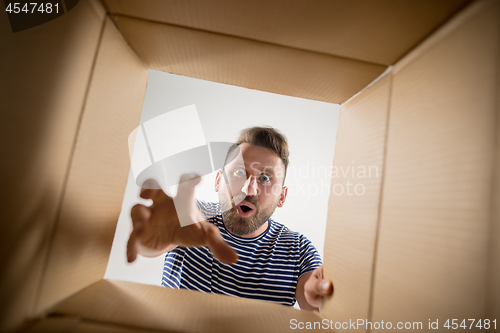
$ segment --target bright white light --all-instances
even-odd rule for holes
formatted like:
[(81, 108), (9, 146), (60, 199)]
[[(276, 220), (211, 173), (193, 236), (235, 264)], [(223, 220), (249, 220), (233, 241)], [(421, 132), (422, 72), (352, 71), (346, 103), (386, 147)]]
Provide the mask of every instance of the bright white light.
[(152, 165), (147, 146), (142, 129), (138, 126), (129, 136), (129, 149), (131, 152), (131, 166), (134, 177), (135, 180), (139, 174), (148, 167)]
[(168, 112), (154, 118), (144, 123), (145, 130), (154, 161), (157, 162), (165, 158), (190, 149), (206, 145), (206, 142), (201, 123), (195, 105), (190, 105), (185, 107)]

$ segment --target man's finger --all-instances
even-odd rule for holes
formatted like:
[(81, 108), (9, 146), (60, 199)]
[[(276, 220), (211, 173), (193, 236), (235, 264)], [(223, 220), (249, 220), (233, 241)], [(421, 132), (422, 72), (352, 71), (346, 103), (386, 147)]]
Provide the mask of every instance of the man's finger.
[(172, 198), (166, 194), (155, 179), (148, 179), (143, 183), (143, 187), (141, 188), (140, 197), (144, 199), (150, 199), (154, 201), (152, 202), (158, 203), (164, 201), (165, 199)]
[(156, 179), (146, 179), (148, 180), (144, 181), (141, 187), (145, 189), (161, 189), (161, 187), (157, 181)]
[(161, 203), (165, 201), (170, 198), (162, 189), (141, 189), (140, 197), (144, 199), (151, 199), (155, 204)]
[(209, 225), (205, 224), (204, 227), (206, 234), (206, 238), (207, 244), (210, 249), (215, 257), (224, 263), (231, 264), (236, 262), (238, 258), (236, 251), (229, 246), (224, 240), (218, 229), (214, 226)]
[(151, 215), (151, 212), (149, 208), (145, 206), (140, 204), (137, 204), (131, 208), (131, 216), (134, 227), (135, 230), (139, 225), (140, 223), (141, 225), (146, 221), (148, 221)]
[(197, 213), (198, 210), (195, 204), (195, 200), (194, 195), (196, 185), (200, 183), (201, 179), (199, 175), (193, 174), (185, 174), (181, 176), (177, 192), (177, 194), (173, 200), (177, 214), (180, 225), (183, 227), (199, 222), (203, 221), (204, 219), (201, 215)]
[(330, 280), (322, 279), (318, 279), (315, 283), (315, 290), (319, 296), (327, 296), (331, 294), (333, 290), (333, 285), (331, 281)]
[(194, 202), (194, 195), (195, 187), (201, 182), (201, 177), (196, 174), (192, 173), (190, 174), (183, 174), (180, 179), (177, 192), (176, 199), (181, 200), (187, 202)]
[(135, 230), (131, 233), (127, 245), (127, 260), (130, 264), (131, 263), (136, 260), (138, 252), (139, 242)]
[(140, 197), (144, 199), (153, 199), (156, 195), (159, 190), (155, 189), (142, 188), (140, 193)]

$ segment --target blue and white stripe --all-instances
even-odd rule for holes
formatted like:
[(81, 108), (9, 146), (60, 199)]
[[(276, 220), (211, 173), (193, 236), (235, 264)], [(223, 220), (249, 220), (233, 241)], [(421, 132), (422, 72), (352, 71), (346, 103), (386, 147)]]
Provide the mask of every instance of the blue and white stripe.
[(298, 280), (302, 275), (317, 268), (322, 264), (321, 259), (316, 249), (308, 239), (299, 233), (291, 231), (285, 226), (270, 219), (269, 227), (263, 234), (253, 238), (244, 238), (229, 234), (224, 225), (218, 203), (210, 203), (198, 201), (198, 206), (209, 222), (217, 226), (223, 238), (238, 253), (238, 261), (231, 265), (225, 264), (214, 258), (212, 254), (207, 247), (198, 247), (194, 248), (178, 247), (166, 254), (161, 286), (194, 290), (269, 301), (290, 306), (296, 304), (295, 293)]

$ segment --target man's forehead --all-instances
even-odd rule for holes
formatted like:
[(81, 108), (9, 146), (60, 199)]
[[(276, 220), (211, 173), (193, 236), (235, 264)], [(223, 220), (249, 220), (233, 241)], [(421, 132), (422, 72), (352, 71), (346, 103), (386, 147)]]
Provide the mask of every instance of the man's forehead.
[(252, 169), (273, 173), (277, 172), (284, 168), (280, 165), (267, 165), (256, 161), (249, 163), (246, 162), (242, 159), (236, 159), (227, 164), (227, 166), (236, 167), (242, 167), (248, 169)]
[(285, 168), (282, 160), (272, 149), (253, 145), (248, 143), (242, 143), (227, 155), (226, 166), (237, 167), (243, 167), (248, 170), (258, 171), (276, 174), (284, 174)]

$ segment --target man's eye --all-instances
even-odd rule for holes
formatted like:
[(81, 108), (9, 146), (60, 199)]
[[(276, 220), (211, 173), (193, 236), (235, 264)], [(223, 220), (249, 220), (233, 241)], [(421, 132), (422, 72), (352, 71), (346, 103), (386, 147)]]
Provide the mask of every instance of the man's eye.
[(235, 172), (235, 175), (238, 176), (245, 176), (246, 174), (245, 170), (241, 169), (237, 169)]
[(260, 179), (262, 180), (260, 181), (266, 182), (270, 181), (270, 177), (267, 175), (263, 174), (264, 175), (261, 175)]

